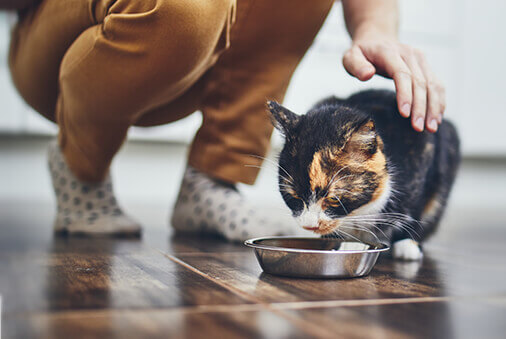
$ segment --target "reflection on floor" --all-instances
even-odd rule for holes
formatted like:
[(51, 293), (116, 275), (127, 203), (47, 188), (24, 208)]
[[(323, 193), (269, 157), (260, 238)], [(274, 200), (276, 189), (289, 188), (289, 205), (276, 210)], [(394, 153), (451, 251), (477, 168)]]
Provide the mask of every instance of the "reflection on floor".
[[(262, 273), (250, 248), (212, 238), (186, 237), (172, 234), (167, 228), (167, 214), (177, 189), (177, 180), (183, 169), (184, 148), (164, 145), (128, 144), (114, 168), (121, 201), (146, 225), (142, 240), (68, 238), (51, 236), (51, 225), (54, 206), (42, 162), (45, 141), (2, 140), (0, 144), (0, 284), (3, 338), (47, 337), (106, 337), (269, 338), (325, 337), (334, 338), (364, 338), (374, 337), (397, 338), (503, 338), (506, 330), (506, 251), (505, 198), (504, 163), (465, 163), (440, 232), (425, 247), (426, 256), (422, 263), (402, 263), (383, 256), (369, 277), (347, 280), (306, 280), (277, 277)], [(267, 169), (262, 175), (257, 187), (246, 192), (253, 198), (272, 190), (272, 202), (278, 199), (272, 189), (273, 177)], [(140, 179), (138, 173), (150, 173)], [(163, 152), (171, 154), (164, 159)]]

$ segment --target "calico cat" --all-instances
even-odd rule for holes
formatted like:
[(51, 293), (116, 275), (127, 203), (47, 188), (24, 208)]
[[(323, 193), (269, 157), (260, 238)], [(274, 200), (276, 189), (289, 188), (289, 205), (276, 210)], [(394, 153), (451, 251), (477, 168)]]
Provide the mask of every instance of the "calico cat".
[(397, 109), (395, 92), (383, 90), (368, 90), (353, 95), (346, 99), (331, 97), (316, 104), (307, 114), (299, 116), (275, 102), (267, 102), (275, 126), (285, 137), (285, 143), (279, 157), (279, 187), (282, 197), (300, 226), (323, 236), (373, 234), (375, 238), (392, 243), (394, 258), (412, 260), (420, 259), (422, 255), (419, 243), (434, 231), (442, 216), (460, 161), (459, 140), (455, 127), (444, 119), (437, 133), (417, 132), (412, 129), (409, 119), (402, 118)]

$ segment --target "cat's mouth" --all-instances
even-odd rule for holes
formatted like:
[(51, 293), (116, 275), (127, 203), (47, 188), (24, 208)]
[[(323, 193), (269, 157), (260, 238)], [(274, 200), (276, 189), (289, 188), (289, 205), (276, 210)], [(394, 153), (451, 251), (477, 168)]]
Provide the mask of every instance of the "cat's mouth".
[(306, 230), (314, 232), (321, 235), (331, 234), (332, 233), (337, 229), (339, 225), (339, 221), (334, 220), (330, 221), (319, 220), (317, 226), (312, 225), (302, 226)]

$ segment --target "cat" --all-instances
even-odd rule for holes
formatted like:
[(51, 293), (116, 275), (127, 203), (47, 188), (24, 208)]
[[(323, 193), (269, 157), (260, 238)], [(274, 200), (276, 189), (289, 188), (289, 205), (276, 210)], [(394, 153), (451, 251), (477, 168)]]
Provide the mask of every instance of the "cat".
[(401, 118), (397, 108), (395, 92), (385, 90), (366, 90), (353, 95), (346, 99), (332, 97), (319, 101), (306, 115), (297, 115), (274, 101), (267, 102), (274, 126), (285, 136), (285, 142), (279, 157), (279, 189), (283, 199), (300, 226), (325, 237), (346, 236), (356, 238), (358, 234), (373, 235), (376, 239), (390, 243), (393, 248), (393, 256), (398, 259), (417, 260), (422, 258), (421, 242), (436, 229), (445, 208), (460, 162), (460, 143), (456, 128), (444, 118), (436, 133), (417, 132), (410, 126), (410, 119)]

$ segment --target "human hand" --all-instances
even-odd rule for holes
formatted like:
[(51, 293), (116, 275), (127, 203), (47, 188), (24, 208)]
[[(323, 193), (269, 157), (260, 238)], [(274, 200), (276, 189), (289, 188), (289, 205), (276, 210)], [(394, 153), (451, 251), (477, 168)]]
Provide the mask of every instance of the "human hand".
[(401, 43), (393, 36), (369, 29), (354, 33), (353, 43), (351, 47), (344, 55), (343, 64), (348, 73), (362, 81), (368, 81), (375, 73), (393, 79), (396, 87), (398, 108), (401, 115), (407, 118), (411, 116), (411, 124), (415, 130), (421, 132), (425, 128), (430, 132), (436, 132), (439, 125), (442, 121), (442, 117), (445, 110), (445, 89), (439, 80), (432, 72), (422, 52), (416, 49)]

